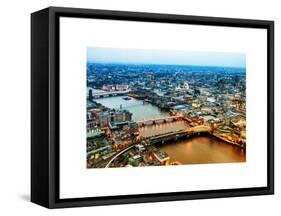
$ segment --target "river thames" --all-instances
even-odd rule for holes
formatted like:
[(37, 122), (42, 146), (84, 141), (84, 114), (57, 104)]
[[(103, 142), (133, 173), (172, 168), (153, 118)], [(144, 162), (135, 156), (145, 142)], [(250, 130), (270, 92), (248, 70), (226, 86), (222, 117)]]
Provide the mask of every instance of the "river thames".
[(133, 114), (132, 116), (132, 120), (135, 121), (145, 120), (147, 119), (156, 118), (169, 115), (169, 113), (167, 112), (163, 111), (157, 107), (149, 103), (138, 100), (133, 98), (129, 98), (132, 100), (126, 100), (122, 99), (125, 97), (121, 96), (115, 96), (117, 97), (112, 97), (96, 99), (95, 101), (96, 101), (109, 108), (114, 109), (120, 109), (120, 107), (127, 110)]
[[(170, 157), (171, 161), (176, 161), (182, 164), (196, 164), (219, 163), (242, 162), (246, 162), (246, 154), (245, 150), (227, 143), (210, 135), (200, 135), (191, 137), (185, 140), (174, 141), (162, 145), (156, 146), (161, 150), (167, 153)], [(114, 97), (96, 99), (97, 102), (103, 104), (103, 105), (112, 109), (117, 109), (121, 108), (130, 111), (132, 114), (132, 120), (137, 121), (160, 117), (169, 115), (168, 113), (151, 104), (132, 98), (129, 100), (124, 100), (122, 96)], [(170, 132), (179, 131), (189, 126), (185, 121), (177, 121), (179, 122), (174, 122), (156, 125), (145, 126), (140, 128), (140, 135), (146, 137)]]

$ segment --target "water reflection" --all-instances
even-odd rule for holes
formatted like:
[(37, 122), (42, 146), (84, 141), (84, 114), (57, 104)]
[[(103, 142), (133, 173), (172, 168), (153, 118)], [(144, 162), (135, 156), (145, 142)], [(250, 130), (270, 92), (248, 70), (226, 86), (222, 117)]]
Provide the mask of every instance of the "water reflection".
[(195, 136), (188, 139), (169, 143), (159, 146), (160, 149), (168, 153), (172, 161), (177, 161), (183, 164), (194, 164), (215, 163), (240, 162), (246, 162), (246, 155), (244, 150), (213, 137), (209, 136)]
[(149, 137), (161, 134), (163, 134), (171, 132), (175, 132), (186, 128), (189, 127), (186, 121), (176, 121), (178, 122), (173, 122), (162, 124), (151, 125), (143, 127), (140, 128), (140, 135), (144, 137)]

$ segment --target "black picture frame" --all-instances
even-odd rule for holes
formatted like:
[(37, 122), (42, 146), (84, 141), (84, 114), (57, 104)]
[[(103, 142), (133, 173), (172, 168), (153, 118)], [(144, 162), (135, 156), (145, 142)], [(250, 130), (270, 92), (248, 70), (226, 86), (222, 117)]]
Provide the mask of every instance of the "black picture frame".
[[(120, 204), (170, 201), (242, 196), (274, 194), (274, 21), (240, 19), (194, 16), (163, 14), (117, 11), (52, 7), (44, 9), (31, 14), (31, 20), (31, 201), (48, 208), (57, 208), (87, 206)], [(261, 187), (213, 190), (172, 192), (168, 193), (146, 194), (111, 196), (102, 197), (59, 199), (59, 150), (59, 138), (60, 134), (59, 129), (59, 60), (59, 17), (93, 18), (100, 19), (136, 21), (202, 25), (266, 29), (267, 33), (267, 124), (267, 187)]]

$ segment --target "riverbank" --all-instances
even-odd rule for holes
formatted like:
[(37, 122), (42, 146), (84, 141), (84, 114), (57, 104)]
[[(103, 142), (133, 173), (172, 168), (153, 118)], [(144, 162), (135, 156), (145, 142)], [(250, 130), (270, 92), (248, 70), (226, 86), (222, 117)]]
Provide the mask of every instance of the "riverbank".
[(246, 150), (246, 149), (245, 145), (241, 145), (232, 141), (229, 140), (221, 136), (217, 135), (213, 133), (210, 133), (210, 134), (218, 139), (219, 139), (228, 143), (232, 145), (236, 146), (245, 150)]

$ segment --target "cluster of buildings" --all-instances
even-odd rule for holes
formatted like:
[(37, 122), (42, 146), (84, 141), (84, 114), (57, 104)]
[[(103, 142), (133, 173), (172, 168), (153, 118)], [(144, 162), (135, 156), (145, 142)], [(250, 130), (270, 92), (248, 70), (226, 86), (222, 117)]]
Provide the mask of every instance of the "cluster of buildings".
[(91, 109), (87, 110), (87, 129), (89, 130), (93, 128), (99, 127), (102, 128), (107, 127), (109, 126), (111, 122), (123, 122), (130, 121), (132, 117), (132, 114), (126, 110), (119, 110), (121, 109), (115, 110), (112, 109), (104, 110), (100, 108), (93, 108), (95, 109)]
[(114, 85), (112, 84), (110, 85), (103, 85), (101, 89), (101, 90), (106, 91), (125, 91), (129, 89), (129, 85), (123, 84), (118, 84)]
[(151, 146), (147, 145), (144, 141), (139, 144), (138, 144), (133, 148), (129, 151), (126, 152), (111, 164), (112, 167), (136, 167), (151, 166), (170, 165), (170, 159), (169, 155), (165, 152), (164, 152), (153, 146)]
[(132, 121), (132, 113), (126, 110), (122, 109), (110, 109), (92, 100), (87, 100), (87, 128), (86, 126), (87, 133), (87, 155), (88, 167), (103, 167), (105, 166), (104, 162), (111, 156), (119, 150), (139, 141), (139, 133), (138, 126), (136, 122)]

